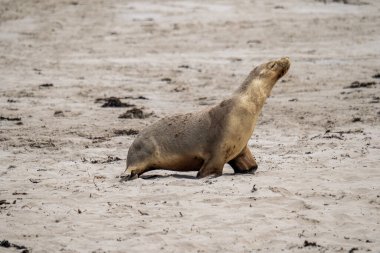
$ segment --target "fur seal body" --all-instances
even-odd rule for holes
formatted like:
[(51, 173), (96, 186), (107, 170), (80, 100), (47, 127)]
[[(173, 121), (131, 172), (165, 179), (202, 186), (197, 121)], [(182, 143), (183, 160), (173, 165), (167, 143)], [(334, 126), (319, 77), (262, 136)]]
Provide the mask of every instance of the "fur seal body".
[(229, 99), (225, 100), (213, 107), (197, 112), (178, 115), (162, 119), (143, 130), (136, 138), (128, 151), (127, 168), (121, 176), (122, 180), (133, 179), (148, 171), (159, 169), (178, 171), (198, 171), (197, 178), (213, 175), (218, 176), (222, 175), (224, 163), (229, 163), (236, 173), (243, 173), (254, 172), (257, 168), (257, 162), (246, 144), (251, 136), (264, 103), (276, 82), (288, 71), (290, 64), (288, 57), (260, 65), (253, 70), (242, 84)]

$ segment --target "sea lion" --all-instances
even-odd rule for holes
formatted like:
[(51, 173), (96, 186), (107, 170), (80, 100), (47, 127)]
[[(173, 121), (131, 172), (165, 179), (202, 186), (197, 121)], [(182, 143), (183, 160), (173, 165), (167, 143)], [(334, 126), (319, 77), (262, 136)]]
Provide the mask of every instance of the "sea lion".
[(164, 118), (143, 130), (136, 138), (129, 149), (127, 159), (127, 168), (121, 176), (122, 181), (136, 178), (148, 171), (159, 169), (178, 171), (198, 171), (197, 178), (201, 178), (212, 175), (218, 176), (222, 175), (224, 163), (229, 163), (236, 173), (244, 173), (255, 172), (257, 168), (256, 160), (248, 148), (247, 144), (254, 130), (258, 118), (265, 101), (277, 81), (288, 71), (290, 64), (289, 58), (285, 57), (278, 60), (262, 64), (252, 70), (240, 87), (235, 91), (231, 97), (212, 107), (198, 112), (183, 114)]

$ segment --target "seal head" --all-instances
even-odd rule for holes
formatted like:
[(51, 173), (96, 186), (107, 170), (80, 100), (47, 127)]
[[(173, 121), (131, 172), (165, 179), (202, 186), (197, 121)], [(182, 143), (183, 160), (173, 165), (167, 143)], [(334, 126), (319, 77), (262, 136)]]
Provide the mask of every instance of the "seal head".
[(251, 72), (237, 91), (237, 93), (244, 93), (249, 94), (250, 97), (255, 98), (264, 96), (265, 97), (269, 97), (272, 89), (275, 84), (280, 78), (286, 74), (290, 66), (290, 61), (288, 57), (284, 57), (277, 60), (268, 62), (260, 65), (253, 69)]

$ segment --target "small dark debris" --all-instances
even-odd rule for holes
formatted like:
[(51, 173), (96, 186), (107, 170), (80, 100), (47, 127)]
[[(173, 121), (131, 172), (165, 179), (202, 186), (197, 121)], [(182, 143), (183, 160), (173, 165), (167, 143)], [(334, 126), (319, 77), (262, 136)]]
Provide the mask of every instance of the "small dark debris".
[(352, 119), (352, 122), (361, 122), (361, 118), (360, 117), (356, 117)]
[(254, 184), (251, 190), (251, 194), (252, 193), (257, 191), (256, 185)]
[(299, 100), (296, 98), (292, 98), (294, 99), (290, 99), (289, 102), (295, 102)]
[(247, 44), (261, 44), (261, 41), (259, 40), (249, 40), (248, 39)]
[(184, 87), (177, 87), (175, 88), (171, 91), (178, 92), (182, 92), (188, 89)]
[(10, 99), (8, 99), (7, 102), (10, 103), (16, 103), (16, 100)]
[(41, 181), (41, 179), (29, 179), (29, 181), (35, 184), (42, 182)]
[(17, 117), (8, 117), (0, 116), (0, 120), (15, 121), (21, 121), (21, 118)]
[(63, 111), (59, 110), (54, 112), (54, 117), (64, 117), (64, 115)]
[(304, 245), (302, 246), (307, 247), (322, 247), (319, 245), (315, 242), (310, 242), (306, 240), (304, 241)]
[(3, 247), (7, 248), (11, 247), (11, 244), (8, 242), (10, 241), (4, 240), (0, 242), (0, 246)]
[(180, 216), (183, 217), (183, 216), (182, 212), (179, 212)]
[(0, 205), (7, 205), (11, 203), (9, 202), (8, 202), (5, 200), (0, 200)]
[(146, 118), (152, 115), (152, 113), (148, 113), (148, 114), (143, 112), (143, 110), (137, 108), (133, 108), (122, 114), (117, 118), (132, 119), (137, 118), (142, 119)]
[(330, 139), (336, 138), (335, 139), (343, 140), (343, 137), (337, 135), (331, 134), (333, 135), (326, 135), (321, 138)]
[(173, 81), (172, 80), (171, 78), (162, 78), (161, 81), (169, 83)]
[(180, 68), (188, 69), (191, 67), (188, 65), (181, 65), (177, 67)]
[(230, 61), (235, 62), (240, 62), (243, 60), (240, 58), (236, 57), (232, 57), (231, 56)]
[(79, 4), (77, 3), (79, 2), (73, 1), (71, 2), (70, 3), (70, 4), (75, 6)]
[(355, 251), (360, 250), (356, 247), (354, 247), (350, 249), (349, 252), (349, 253), (353, 253)]
[(15, 124), (17, 125), (23, 125), (23, 122), (20, 121)]
[(27, 193), (25, 192), (13, 192), (12, 195), (27, 195)]
[(29, 253), (29, 250), (24, 246), (11, 243), (7, 240), (4, 240), (0, 242), (0, 247), (8, 248), (13, 247), (19, 250), (24, 250), (20, 252), (23, 253)]
[(78, 214), (81, 214), (83, 212), (79, 209), (77, 210)]
[(28, 145), (31, 147), (34, 148), (47, 148), (51, 147), (49, 148), (55, 147), (55, 145), (50, 139), (49, 141), (43, 142), (34, 142)]
[(122, 159), (116, 156), (115, 157), (111, 156), (108, 156), (106, 161), (102, 163), (108, 163), (118, 161)]
[(325, 4), (330, 3), (332, 2), (333, 3), (340, 3), (350, 5), (366, 5), (369, 3), (358, 1), (342, 0), (317, 0), (315, 1), (322, 2)]
[(306, 154), (311, 154), (313, 152), (308, 151), (306, 152), (304, 153)]
[(373, 74), (372, 78), (379, 79), (380, 79), (380, 73), (378, 73), (374, 75)]
[[(93, 164), (100, 164), (109, 163), (121, 160), (122, 159), (116, 156), (115, 157), (111, 156), (108, 156), (106, 160), (91, 160), (90, 162)], [(82, 161), (84, 162), (88, 161), (84, 158), (82, 158)]]
[(123, 98), (128, 99), (132, 99), (139, 100), (137, 99), (142, 100), (147, 100), (149, 99), (144, 96), (139, 96), (135, 97), (131, 96), (127, 96)]
[(345, 89), (350, 88), (352, 89), (357, 88), (366, 88), (376, 85), (376, 82), (363, 82), (355, 81), (351, 83), (351, 85), (344, 87)]
[(138, 130), (132, 129), (123, 129), (119, 130), (114, 130), (114, 134), (117, 135), (136, 135), (140, 132)]
[(377, 97), (375, 95), (369, 103), (379, 103), (380, 101), (380, 97)]
[[(333, 134), (339, 134), (340, 137), (344, 137), (344, 134), (356, 134), (365, 132), (361, 129), (357, 129), (351, 130), (353, 129), (338, 131), (332, 131), (328, 129), (329, 130), (326, 130), (324, 135), (328, 137), (322, 137), (324, 138), (335, 138), (337, 137), (332, 137), (332, 135)], [(331, 135), (326, 135), (329, 134), (331, 134)]]
[(137, 211), (142, 215), (146, 216), (150, 214), (147, 214), (149, 213), (143, 212), (140, 210)]
[(38, 86), (42, 88), (53, 87), (53, 84), (51, 83), (45, 83)]
[(95, 103), (102, 101), (102, 100), (106, 102), (101, 106), (104, 107), (133, 107), (134, 105), (128, 103), (124, 103), (120, 101), (120, 99), (116, 97), (110, 97), (108, 98), (100, 98), (96, 99)]
[(86, 137), (91, 140), (92, 140), (93, 143), (97, 143), (104, 142), (110, 140), (110, 139), (104, 136), (88, 136), (90, 137)]

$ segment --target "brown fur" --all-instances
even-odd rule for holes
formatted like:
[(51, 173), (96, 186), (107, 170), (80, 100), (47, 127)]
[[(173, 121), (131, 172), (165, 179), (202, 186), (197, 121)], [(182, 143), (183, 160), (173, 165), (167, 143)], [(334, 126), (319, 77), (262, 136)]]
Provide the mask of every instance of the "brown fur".
[(229, 163), (236, 173), (243, 173), (254, 172), (257, 168), (257, 163), (246, 144), (252, 134), (258, 117), (265, 101), (277, 80), (286, 73), (290, 65), (288, 58), (283, 58), (279, 60), (260, 65), (253, 70), (232, 97), (211, 108), (202, 111), (174, 116), (162, 119), (143, 130), (137, 137), (128, 151), (127, 168), (121, 177), (126, 180), (135, 178), (148, 171), (158, 169), (164, 169), (176, 171), (198, 171), (197, 177), (202, 178), (210, 175), (221, 176), (224, 163)]

